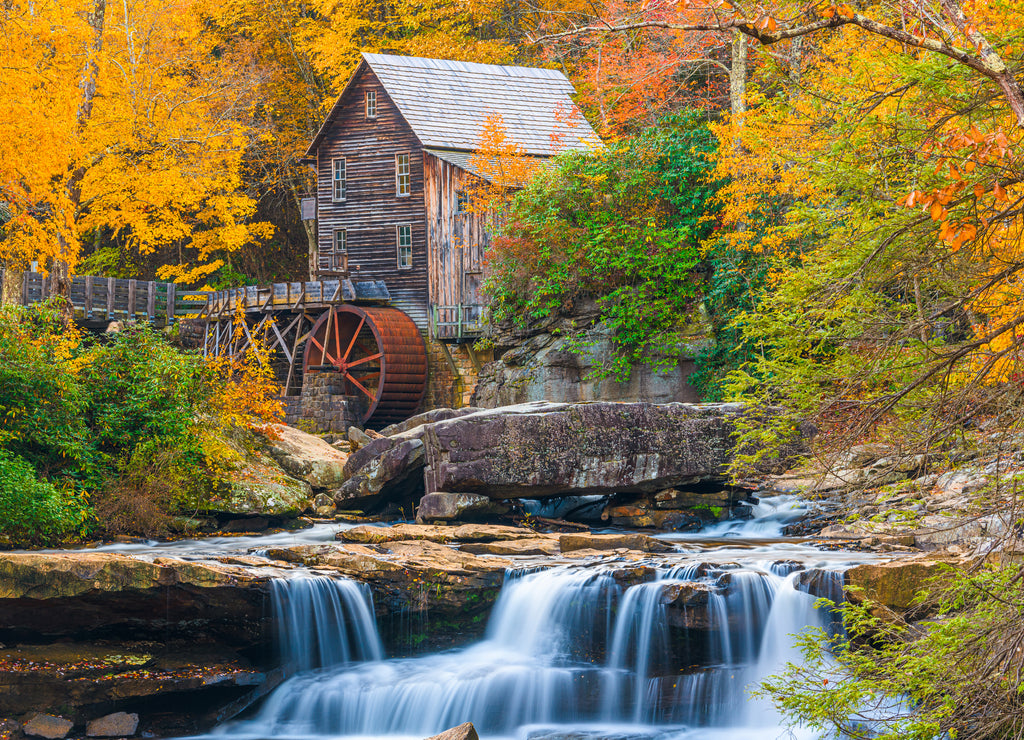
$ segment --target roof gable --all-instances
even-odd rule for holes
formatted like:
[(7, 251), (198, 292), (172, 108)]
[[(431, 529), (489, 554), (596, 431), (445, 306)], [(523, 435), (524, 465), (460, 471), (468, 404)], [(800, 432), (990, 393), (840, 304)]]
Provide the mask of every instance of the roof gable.
[(423, 146), (441, 149), (471, 151), (477, 148), (485, 121), (495, 114), (501, 115), (509, 137), (529, 154), (535, 156), (552, 156), (562, 150), (601, 147), (600, 139), (578, 111), (570, 96), (575, 92), (565, 75), (555, 70), (364, 53), (362, 61), (311, 145), (306, 156), (312, 156), (354, 81), (367, 66), (371, 69)]

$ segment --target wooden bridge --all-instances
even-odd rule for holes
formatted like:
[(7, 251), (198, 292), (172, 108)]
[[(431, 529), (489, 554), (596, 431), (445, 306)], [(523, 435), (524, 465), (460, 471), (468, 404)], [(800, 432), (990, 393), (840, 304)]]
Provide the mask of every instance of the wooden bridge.
[[(91, 328), (102, 328), (114, 321), (146, 321), (158, 327), (168, 326), (182, 318), (199, 318), (206, 306), (208, 293), (200, 291), (185, 291), (172, 283), (89, 276), (75, 276), (72, 280), (69, 297), (76, 322)], [(20, 274), (19, 303), (25, 306), (43, 301), (55, 295), (55, 281), (51, 276), (36, 272), (27, 271)], [(0, 268), (0, 282), (8, 277)], [(12, 278), (20, 273), (11, 273)]]

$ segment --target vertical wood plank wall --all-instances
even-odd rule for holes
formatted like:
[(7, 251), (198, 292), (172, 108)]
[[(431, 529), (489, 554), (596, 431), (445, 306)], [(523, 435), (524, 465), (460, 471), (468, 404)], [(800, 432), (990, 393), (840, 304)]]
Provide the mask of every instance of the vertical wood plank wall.
[(424, 180), (424, 195), (427, 216), (426, 229), (428, 256), (429, 292), (431, 304), (452, 306), (464, 303), (480, 303), (482, 298), (472, 289), (477, 280), (467, 280), (466, 274), (478, 274), (482, 272), (484, 255), (489, 243), (485, 215), (471, 212), (457, 213), (457, 192), (469, 189), (479, 178), (425, 151), (423, 158)]
[[(341, 110), (317, 150), (318, 188), (318, 245), (322, 256), (332, 249), (335, 228), (347, 229), (349, 278), (354, 281), (383, 280), (391, 293), (393, 305), (409, 314), (422, 331), (428, 328), (428, 290), (422, 147), (371, 69), (364, 68), (349, 90)], [(398, 269), (396, 226), (408, 223), (412, 228), (412, 269)], [(395, 156), (398, 152), (410, 154), (410, 196), (397, 197), (395, 182)], [(344, 202), (333, 202), (332, 158), (346, 158), (347, 196)], [(377, 118), (365, 118), (364, 101), (367, 90), (377, 90)], [(321, 269), (317, 279), (333, 278), (339, 274)]]

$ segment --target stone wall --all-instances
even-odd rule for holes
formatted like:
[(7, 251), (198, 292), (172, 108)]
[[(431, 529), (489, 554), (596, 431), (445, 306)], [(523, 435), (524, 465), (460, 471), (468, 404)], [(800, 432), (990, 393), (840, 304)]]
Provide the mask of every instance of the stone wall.
[(281, 397), (285, 407), (285, 423), (310, 433), (344, 433), (353, 425), (360, 426), (363, 412), (357, 399), (344, 395), (344, 376), (338, 373), (318, 372), (309, 375), (304, 381), (301, 396)]
[(466, 343), (444, 343), (427, 338), (426, 343), (428, 359), (428, 385), (422, 408), (426, 410), (437, 408), (461, 408), (471, 405), (470, 401), (476, 388), (479, 375), (479, 368), (492, 360), (492, 352), (473, 351), (471, 345)]

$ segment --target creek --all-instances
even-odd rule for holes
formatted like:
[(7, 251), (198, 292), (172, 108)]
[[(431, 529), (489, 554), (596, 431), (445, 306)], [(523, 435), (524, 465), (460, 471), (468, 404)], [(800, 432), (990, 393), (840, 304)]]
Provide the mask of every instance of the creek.
[[(277, 738), (424, 738), (470, 720), (482, 737), (524, 740), (734, 740), (777, 737), (786, 730), (770, 705), (749, 696), (749, 687), (799, 657), (791, 636), (807, 628), (834, 629), (831, 610), (815, 608), (816, 598), (798, 589), (799, 572), (809, 568), (825, 569), (825, 589), (841, 595), (842, 572), (847, 566), (873, 558), (859, 553), (826, 552), (781, 536), (781, 526), (801, 513), (793, 499), (768, 500), (748, 523), (725, 523), (699, 535), (663, 535), (678, 551), (652, 559), (653, 579), (632, 585), (616, 578), (616, 558), (599, 558), (545, 567), (533, 560), (508, 573), (482, 640), (462, 648), (410, 658), (386, 658), (376, 626), (370, 589), (353, 581), (301, 572), (274, 582), (273, 595), (281, 661), (292, 674), (249, 717), (220, 726), (211, 737), (245, 740)], [(690, 599), (679, 608), (679, 593)]]

